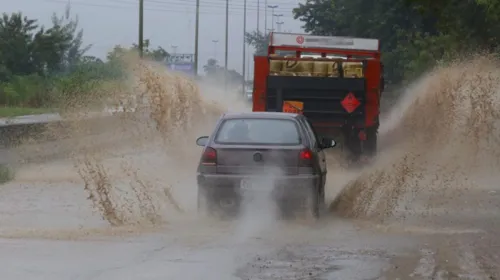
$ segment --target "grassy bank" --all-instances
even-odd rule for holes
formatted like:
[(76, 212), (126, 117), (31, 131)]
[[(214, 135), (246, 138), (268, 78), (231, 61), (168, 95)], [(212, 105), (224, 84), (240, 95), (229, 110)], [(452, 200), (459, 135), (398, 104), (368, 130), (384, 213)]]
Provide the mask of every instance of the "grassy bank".
[(8, 166), (4, 165), (0, 165), (0, 184), (2, 184), (7, 182), (13, 179), (14, 175), (13, 172)]
[(1, 107), (0, 105), (0, 118), (12, 117), (28, 115), (40, 114), (51, 113), (55, 113), (56, 111), (55, 109), (45, 108), (38, 108), (16, 107)]

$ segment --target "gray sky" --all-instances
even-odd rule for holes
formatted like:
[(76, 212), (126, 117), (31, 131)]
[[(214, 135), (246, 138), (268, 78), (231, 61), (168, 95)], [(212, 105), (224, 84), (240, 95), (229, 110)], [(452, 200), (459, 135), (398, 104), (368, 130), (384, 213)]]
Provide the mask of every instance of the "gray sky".
[[(119, 44), (128, 46), (137, 41), (138, 0), (70, 0), (73, 17), (79, 15), (80, 27), (84, 29), (84, 37), (85, 43), (94, 45), (88, 54), (103, 58), (113, 46)], [(172, 51), (172, 45), (178, 46), (177, 53), (194, 53), (195, 0), (145, 0), (145, 6), (144, 37), (151, 40), (153, 47), (160, 45), (168, 51)], [(225, 0), (200, 0), (200, 69), (209, 58), (216, 56), (222, 66), (224, 63), (225, 17)], [(68, 0), (0, 0), (2, 11), (8, 13), (20, 11), (28, 17), (38, 19), (41, 24), (50, 25), (50, 18), (53, 12), (63, 13)], [(228, 67), (241, 72), (243, 61), (242, 55), (243, 41), (243, 12), (244, 0), (229, 0), (230, 4), (229, 15), (229, 52)], [(285, 23), (281, 26), (282, 31), (302, 32), (300, 27), (302, 23), (293, 19), (291, 10), (298, 5), (298, 0), (260, 0), (260, 31), (264, 29), (265, 1), (269, 5), (278, 5), (274, 13), (283, 15), (280, 20)], [(247, 30), (257, 29), (257, 0), (247, 0)], [(267, 9), (268, 19), (268, 28), (271, 28), (271, 9)], [(211, 40), (219, 40), (216, 54), (214, 44)]]

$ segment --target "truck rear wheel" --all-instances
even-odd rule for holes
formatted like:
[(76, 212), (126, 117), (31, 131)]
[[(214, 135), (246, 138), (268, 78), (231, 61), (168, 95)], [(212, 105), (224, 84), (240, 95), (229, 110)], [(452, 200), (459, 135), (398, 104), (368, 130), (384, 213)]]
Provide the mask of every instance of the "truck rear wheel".
[(377, 138), (378, 136), (377, 129), (368, 129), (366, 133), (366, 139), (364, 142), (364, 152), (367, 156), (372, 157), (376, 155), (377, 151)]
[(372, 157), (376, 155), (377, 149), (377, 127), (365, 129), (366, 137), (364, 141), (360, 140), (359, 134), (359, 130), (345, 130), (344, 133), (345, 144), (349, 152), (351, 161), (356, 163), (360, 158), (361, 156), (365, 156)]
[(360, 139), (356, 136), (351, 135), (350, 137), (346, 138), (346, 146), (348, 150), (350, 155), (349, 154), (350, 159), (354, 162), (358, 161), (358, 160), (362, 154), (363, 150), (362, 149), (362, 144)]

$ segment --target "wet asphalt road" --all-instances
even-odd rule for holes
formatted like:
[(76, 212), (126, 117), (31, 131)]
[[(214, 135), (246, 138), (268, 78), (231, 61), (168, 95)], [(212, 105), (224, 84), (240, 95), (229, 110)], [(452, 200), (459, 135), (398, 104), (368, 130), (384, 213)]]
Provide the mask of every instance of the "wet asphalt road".
[[(191, 201), (195, 199), (193, 191), (177, 189), (177, 197), (183, 197), (181, 203), (187, 212), (174, 214), (167, 208), (163, 211), (170, 212), (169, 224), (151, 228), (140, 226), (111, 228), (93, 211), (80, 182), (67, 163), (55, 162), (42, 167), (34, 165), (20, 172), (16, 180), (0, 187), (0, 252), (2, 279), (256, 279), (494, 279), (499, 279), (500, 272), (499, 233), (497, 214), (500, 209), (500, 195), (491, 190), (482, 190), (455, 200), (453, 205), (444, 207), (447, 211), (434, 210), (434, 215), (418, 216), (382, 224), (369, 221), (343, 219), (330, 212), (317, 222), (299, 220), (281, 221), (271, 219), (257, 208), (235, 221), (225, 221), (197, 218)], [(480, 208), (477, 203), (465, 208), (466, 202), (471, 199), (484, 202)]]
[[(367, 279), (500, 279), (500, 229), (498, 215), (500, 211), (500, 193), (496, 187), (470, 191), (432, 210), (431, 215), (415, 215), (419, 211), (407, 210), (413, 214), (402, 220), (388, 221), (384, 224), (368, 221), (344, 219), (331, 212), (316, 222), (298, 220), (277, 221), (255, 207), (248, 214), (235, 221), (206, 220), (196, 217), (192, 201), (196, 199), (194, 189), (181, 178), (178, 186), (174, 186), (174, 193), (180, 200), (186, 213), (175, 213), (167, 207), (161, 211), (169, 213), (168, 224), (153, 227), (131, 226), (112, 228), (94, 211), (83, 188), (83, 183), (68, 161), (51, 161), (27, 166), (20, 170), (15, 180), (0, 187), (0, 258), (2, 279), (48, 279), (52, 280), (83, 279), (103, 280), (124, 279), (313, 279)], [(148, 157), (142, 169), (163, 164), (153, 157)], [(0, 148), (0, 161), (8, 161), (13, 157), (13, 153)], [(148, 175), (162, 182), (164, 173), (160, 170)], [(45, 146), (36, 150), (51, 151)]]

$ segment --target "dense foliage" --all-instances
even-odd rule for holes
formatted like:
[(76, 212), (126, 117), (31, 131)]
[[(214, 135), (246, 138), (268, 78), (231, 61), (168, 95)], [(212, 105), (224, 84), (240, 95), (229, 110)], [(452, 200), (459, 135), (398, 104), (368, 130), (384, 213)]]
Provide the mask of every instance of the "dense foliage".
[(243, 76), (238, 72), (234, 70), (227, 70), (222, 66), (219, 65), (216, 59), (210, 58), (207, 62), (203, 67), (205, 74), (206, 78), (215, 82), (223, 82), (226, 77), (228, 80), (228, 84), (235, 85), (240, 85), (243, 80)]
[[(423, 0), (308, 0), (292, 11), (295, 17), (304, 23), (303, 28), (305, 32), (318, 35), (349, 36), (372, 38), (377, 38), (381, 40), (387, 80), (393, 84), (398, 84), (405, 80), (413, 78), (438, 63), (448, 60), (457, 56), (479, 51), (500, 52), (500, 1), (494, 0), (445, 0), (441, 1)], [(255, 47), (257, 54), (264, 54), (266, 49), (267, 39), (263, 34), (252, 32), (246, 34), (247, 42)]]
[[(91, 46), (83, 46), (83, 30), (78, 29), (78, 18), (70, 18), (70, 10), (68, 5), (63, 16), (52, 15), (52, 24), (49, 28), (39, 25), (35, 19), (30, 19), (20, 13), (14, 13), (10, 15), (4, 13), (0, 19), (0, 106), (33, 107), (56, 107), (76, 96), (93, 92), (108, 82), (122, 77), (120, 62), (122, 55), (138, 47), (132, 46), (128, 48), (117, 46), (109, 53), (106, 61), (90, 56), (85, 55)], [(154, 60), (163, 61), (169, 54), (160, 47), (151, 51), (149, 41), (145, 40), (144, 44), (146, 56)]]
[[(41, 26), (36, 19), (30, 19), (21, 13), (3, 14), (0, 18), (0, 107), (9, 106), (9, 112), (0, 112), (2, 116), (18, 114), (11, 109), (28, 108), (59, 108), (78, 99), (79, 103), (83, 100), (94, 100), (99, 98), (99, 92), (109, 91), (111, 86), (120, 89), (119, 85), (124, 77), (124, 63), (126, 55), (136, 52), (139, 47), (135, 44), (128, 47), (116, 46), (109, 52), (105, 60), (86, 55), (91, 46), (83, 44), (83, 30), (78, 28), (78, 19), (70, 16), (69, 5), (62, 16), (53, 15), (50, 27)], [(207, 79), (220, 80), (228, 72), (230, 81), (240, 84), (243, 76), (234, 70), (226, 71), (212, 59), (204, 67)], [(149, 40), (144, 40), (143, 45), (143, 54), (146, 59), (163, 63), (169, 59), (169, 53), (160, 47), (152, 48)]]

